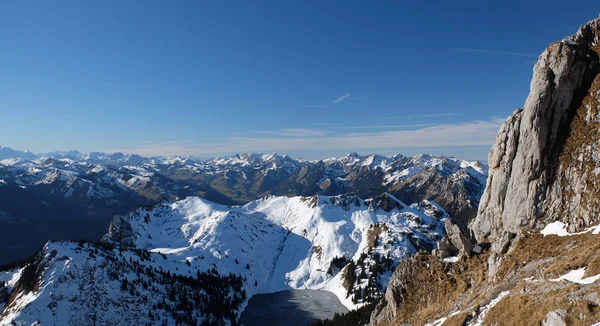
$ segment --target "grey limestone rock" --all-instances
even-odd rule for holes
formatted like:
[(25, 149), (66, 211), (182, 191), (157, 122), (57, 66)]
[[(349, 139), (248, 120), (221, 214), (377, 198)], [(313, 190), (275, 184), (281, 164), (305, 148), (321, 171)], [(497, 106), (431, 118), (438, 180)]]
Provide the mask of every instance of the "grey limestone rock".
[[(505, 234), (518, 234), (522, 227), (540, 228), (549, 222), (560, 219), (569, 224), (573, 231), (597, 222), (600, 199), (595, 194), (595, 181), (591, 181), (600, 171), (600, 137), (585, 131), (600, 122), (598, 102), (600, 95), (600, 80), (596, 78), (600, 69), (598, 57), (600, 34), (600, 17), (582, 26), (577, 33), (551, 45), (543, 52), (534, 68), (529, 95), (522, 110), (518, 110), (503, 124), (489, 156), (489, 174), (486, 188), (480, 203), (477, 216), (470, 224), (470, 230), (479, 243), (503, 241), (512, 237)], [(506, 250), (506, 242), (494, 247), (494, 251)]]
[(458, 256), (460, 257), (465, 256), (469, 256), (473, 248), (473, 245), (469, 238), (462, 233), (458, 225), (454, 224), (450, 219), (445, 219), (445, 228), (449, 241), (458, 251)]
[(495, 252), (492, 252), (488, 258), (488, 278), (493, 279), (496, 275), (501, 265), (502, 259), (501, 255), (499, 255)]
[(445, 229), (447, 235), (437, 242), (437, 248), (431, 253), (434, 255), (442, 259), (453, 256), (463, 257), (465, 256), (469, 257), (473, 249), (473, 245), (470, 239), (463, 233), (458, 225), (453, 223), (450, 219), (445, 219)]
[(542, 326), (566, 326), (567, 324), (565, 321), (567, 314), (566, 310), (562, 309), (552, 311), (548, 313), (542, 323)]
[(598, 292), (593, 292), (589, 294), (584, 298), (589, 301), (596, 306), (600, 306), (600, 297), (598, 294)]

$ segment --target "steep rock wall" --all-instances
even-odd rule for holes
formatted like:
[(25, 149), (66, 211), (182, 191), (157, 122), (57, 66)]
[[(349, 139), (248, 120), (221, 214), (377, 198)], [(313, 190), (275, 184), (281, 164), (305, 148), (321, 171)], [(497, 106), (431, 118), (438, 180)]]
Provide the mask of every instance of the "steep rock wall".
[[(535, 66), (529, 95), (522, 110), (517, 110), (502, 126), (489, 156), (490, 170), (487, 185), (480, 203), (477, 216), (470, 225), (471, 232), (478, 242), (506, 242), (523, 227), (543, 227), (547, 222), (559, 220), (569, 223), (573, 230), (589, 226), (598, 220), (599, 199), (596, 193), (600, 188), (594, 179), (600, 172), (600, 138), (599, 133), (600, 117), (598, 103), (600, 86), (597, 77), (600, 67), (598, 59), (600, 32), (600, 17), (581, 27), (577, 33), (551, 45), (543, 52)], [(501, 243), (496, 248), (507, 247)]]

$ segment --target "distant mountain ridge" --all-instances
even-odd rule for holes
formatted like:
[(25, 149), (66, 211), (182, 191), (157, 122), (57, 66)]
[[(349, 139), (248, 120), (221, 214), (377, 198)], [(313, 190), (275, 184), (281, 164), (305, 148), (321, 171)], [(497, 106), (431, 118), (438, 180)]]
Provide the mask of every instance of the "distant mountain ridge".
[[(133, 154), (82, 153), (75, 151), (46, 153), (39, 155), (0, 147), (0, 153), (4, 153), (0, 162), (0, 222), (10, 236), (0, 241), (0, 263), (4, 263), (32, 252), (48, 239), (72, 239), (83, 238), (94, 239), (102, 235), (113, 216), (166, 200), (176, 200), (191, 196), (199, 196), (223, 205), (241, 205), (265, 196), (355, 195), (361, 198), (371, 198), (387, 192), (405, 202), (418, 202), (425, 199), (437, 202), (463, 227), (473, 218), (485, 185), (487, 166), (482, 163), (427, 155), (408, 157), (397, 155), (390, 157), (373, 154), (363, 156), (353, 153), (343, 157), (314, 161), (294, 159), (286, 155), (253, 153), (206, 159), (175, 157), (154, 157), (148, 158)], [(24, 242), (15, 235), (22, 234), (25, 229), (34, 241)]]

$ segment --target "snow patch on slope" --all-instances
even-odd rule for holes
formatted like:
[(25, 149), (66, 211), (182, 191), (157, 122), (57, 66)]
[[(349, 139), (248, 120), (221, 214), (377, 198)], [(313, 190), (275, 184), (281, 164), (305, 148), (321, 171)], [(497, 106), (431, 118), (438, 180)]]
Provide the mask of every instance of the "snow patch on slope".
[(550, 281), (555, 282), (559, 282), (564, 280), (579, 284), (591, 284), (595, 282), (600, 279), (600, 274), (590, 277), (584, 278), (586, 268), (579, 268), (581, 269), (572, 270), (566, 274), (554, 279), (550, 279)]
[(494, 299), (488, 304), (481, 308), (480, 312), (477, 318), (474, 323), (470, 323), (467, 325), (472, 326), (482, 326), (486, 315), (493, 307), (505, 297), (510, 294), (510, 291), (503, 291)]
[(539, 232), (545, 236), (552, 235), (556, 235), (562, 237), (566, 236), (570, 236), (584, 234), (590, 232), (595, 235), (600, 234), (600, 225), (591, 227), (584, 230), (580, 232), (571, 233), (567, 231), (568, 224), (558, 221), (550, 223)]

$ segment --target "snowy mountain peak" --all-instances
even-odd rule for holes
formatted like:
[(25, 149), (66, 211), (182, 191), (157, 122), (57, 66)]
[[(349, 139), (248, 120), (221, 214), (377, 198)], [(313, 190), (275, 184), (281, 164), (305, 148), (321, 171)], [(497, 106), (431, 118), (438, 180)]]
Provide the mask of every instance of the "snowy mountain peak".
[(371, 154), (366, 156), (362, 158), (361, 165), (364, 166), (368, 166), (372, 168), (376, 168), (378, 167), (382, 169), (385, 169), (390, 158), (383, 156), (375, 154)]

